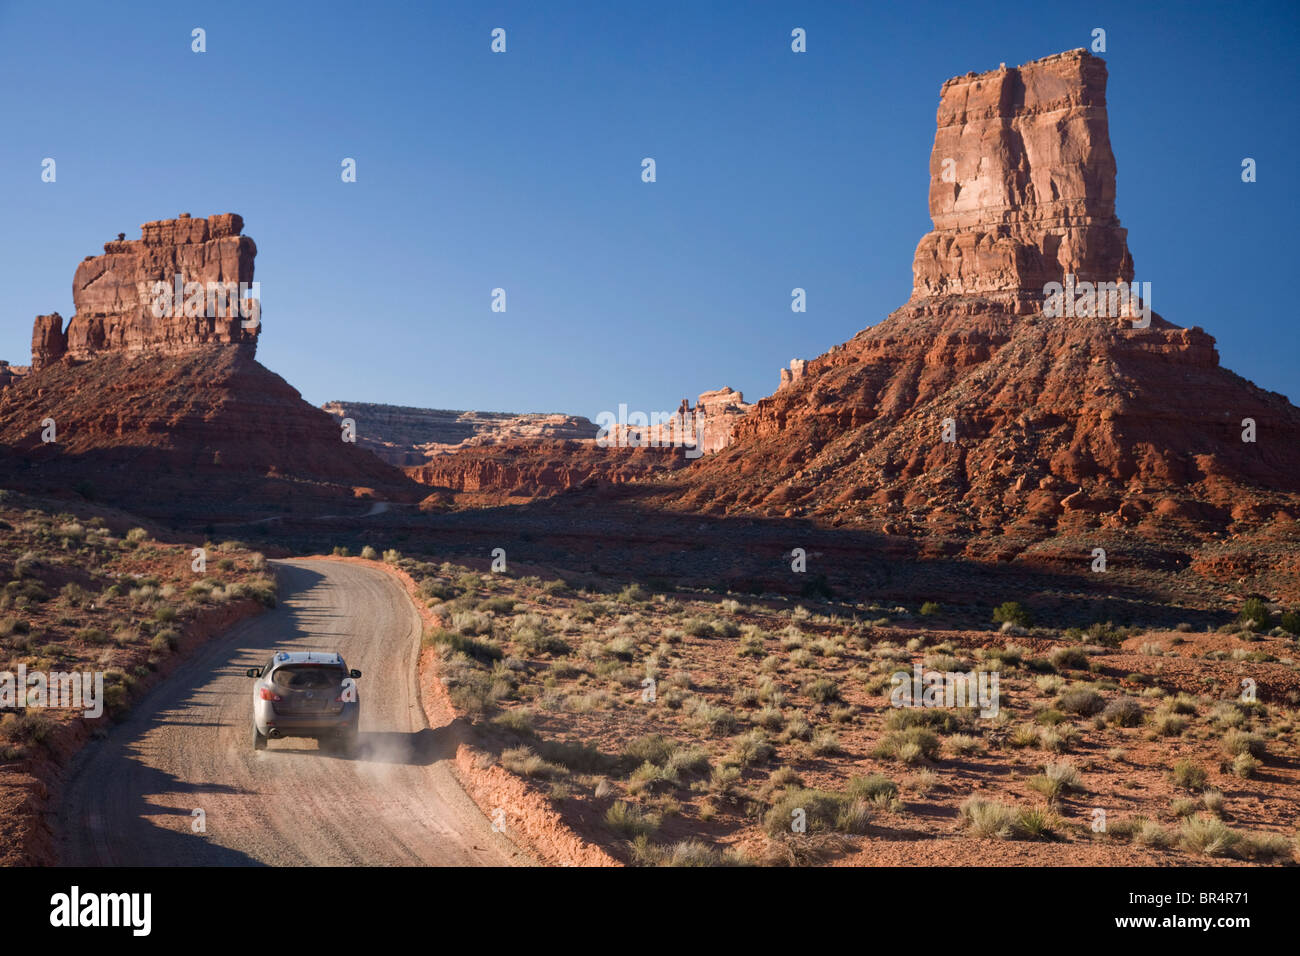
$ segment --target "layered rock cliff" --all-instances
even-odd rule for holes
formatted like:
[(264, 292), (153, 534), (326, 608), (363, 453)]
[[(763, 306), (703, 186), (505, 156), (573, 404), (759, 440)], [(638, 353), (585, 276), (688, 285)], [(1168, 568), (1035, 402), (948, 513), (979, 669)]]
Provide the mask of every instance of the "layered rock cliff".
[(621, 447), (671, 447), (688, 450), (692, 459), (721, 450), (731, 443), (736, 423), (753, 407), (744, 401), (743, 393), (728, 387), (700, 393), (694, 406), (685, 397), (673, 413), (659, 413), (656, 419), (634, 422), (631, 416), (610, 426), (603, 442)]
[(446, 496), (434, 496), (443, 503), (465, 508), (524, 502), (572, 490), (622, 485), (685, 467), (689, 462), (680, 449), (666, 447), (601, 447), (592, 442), (540, 440), (536, 441), (510, 441), (466, 447), (453, 453), (434, 455), (421, 465), (405, 468), (406, 473), (421, 484), (451, 493)]
[(694, 425), (699, 437), (701, 451), (706, 455), (721, 450), (732, 442), (737, 424), (754, 406), (745, 402), (743, 393), (727, 387), (720, 389), (699, 394), (694, 413)]
[(73, 282), (74, 314), (65, 331), (58, 313), (37, 317), (33, 333), (33, 368), (40, 369), (65, 356), (83, 361), (98, 353), (117, 351), (179, 352), (209, 344), (245, 345), (252, 353), (260, 327), (260, 305), (250, 305), (257, 296), (252, 289), (256, 246), (250, 238), (242, 235), (243, 217), (228, 213), (197, 220), (184, 212), (176, 219), (144, 223), (140, 240), (119, 239), (104, 244), (104, 255), (87, 257), (76, 269)]
[(752, 408), (736, 390), (725, 388), (701, 393), (694, 407), (685, 398), (666, 423), (642, 426), (617, 424), (603, 431), (587, 418), (566, 415), (437, 410), (363, 403), (328, 402), (321, 407), (338, 421), (351, 420), (355, 425), (358, 444), (390, 464), (403, 467), (406, 474), (416, 481), (451, 493), (450, 502), (462, 507), (529, 500), (579, 488), (623, 484), (683, 467), (698, 457), (721, 450), (731, 442), (735, 424)]
[(1105, 95), (1107, 74), (1103, 60), (1078, 49), (1013, 68), (955, 77), (943, 84), (930, 163), (929, 209), (935, 229), (921, 240), (915, 253), (913, 300), (945, 296), (986, 296), (1023, 315), (1039, 310), (1044, 285), (1071, 273), (1086, 281), (1101, 282), (1133, 279), (1133, 263), (1115, 211), (1116, 167), (1110, 144)]
[(350, 419), (357, 425), (357, 443), (396, 466), (416, 466), (437, 455), (476, 445), (537, 441), (594, 440), (597, 426), (585, 417), (559, 414), (511, 413), (441, 410), (368, 403), (331, 401), (320, 407), (338, 420)]

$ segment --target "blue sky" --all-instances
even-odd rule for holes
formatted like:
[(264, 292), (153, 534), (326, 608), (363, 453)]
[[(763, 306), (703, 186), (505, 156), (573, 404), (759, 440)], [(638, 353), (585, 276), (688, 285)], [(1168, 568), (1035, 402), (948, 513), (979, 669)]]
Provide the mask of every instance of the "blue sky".
[[(1291, 285), (1300, 184), (1296, 175), (1299, 6), (1293, 3), (887, 3), (173, 3), (0, 3), (1, 200), (7, 309), (0, 321), (0, 357), (25, 364), (36, 313), (72, 314), (71, 279), (77, 262), (148, 220), (237, 211), (256, 242), (265, 319), (258, 357), (315, 403), (336, 399), (480, 410), (596, 412), (623, 404), (648, 411), (673, 408), (682, 397), (730, 384), (752, 401), (771, 392), (790, 357), (813, 357), (882, 319), (909, 296), (914, 246), (927, 230), (928, 163), (940, 84), (949, 77), (1089, 45), (1094, 27), (1107, 29), (1111, 134), (1119, 170), (1117, 206), (1141, 280), (1152, 281), (1155, 310), (1181, 326), (1199, 325), (1217, 337), (1223, 365), (1296, 401), (1300, 333)], [(790, 312), (790, 289), (807, 289), (808, 313)], [(790, 52), (791, 28), (807, 29), (808, 53)], [(507, 54), (489, 52), (492, 28), (507, 29)], [(489, 311), (492, 288), (507, 289), (507, 313)], [(1258, 160), (1258, 182), (1240, 182), (1244, 156)], [(342, 158), (357, 159), (358, 182), (340, 182)], [(656, 158), (658, 182), (641, 183), (641, 159)], [(40, 182), (42, 158), (57, 159), (57, 183)], [(192, 28), (206, 29), (207, 53), (190, 52)]]

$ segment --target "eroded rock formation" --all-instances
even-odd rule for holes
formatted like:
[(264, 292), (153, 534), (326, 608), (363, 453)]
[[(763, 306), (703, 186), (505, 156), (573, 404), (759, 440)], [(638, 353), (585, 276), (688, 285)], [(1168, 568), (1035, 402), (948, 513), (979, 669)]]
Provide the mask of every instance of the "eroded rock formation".
[(7, 387), (19, 381), (28, 374), (30, 370), (30, 366), (12, 366), (6, 361), (0, 360), (0, 389)]
[(1022, 66), (951, 78), (942, 87), (930, 168), (929, 206), (935, 229), (921, 240), (915, 253), (913, 299), (938, 296), (988, 296), (1023, 314), (1038, 310), (1044, 285), (1069, 273), (1092, 283), (1133, 279), (1133, 263), (1115, 211), (1116, 167), (1110, 143), (1105, 99), (1107, 72), (1103, 60), (1077, 49)]
[[(253, 349), (261, 326), (240, 313), (239, 300), (206, 304), (209, 283), (235, 289), (252, 281), (255, 247), (237, 214), (146, 223), (140, 240), (108, 242), (103, 256), (89, 257), (76, 268), (73, 292), (77, 311), (65, 329), (58, 313), (35, 319), (32, 370), (0, 390), (0, 476), (16, 486), (58, 494), (76, 493), (170, 519), (225, 519), (339, 509), (339, 499), (359, 497), (418, 500), (416, 487), (399, 471), (344, 440), (334, 419), (307, 403), (288, 383), (256, 362)], [(154, 315), (155, 282), (171, 283), (178, 274), (198, 292), (170, 314)], [(43, 420), (56, 422), (57, 441), (42, 441)]]
[(745, 403), (742, 393), (727, 387), (699, 394), (695, 407), (685, 397), (674, 412), (665, 416), (665, 422), (654, 418), (648, 423), (633, 423), (629, 414), (629, 423), (619, 423), (612, 428), (606, 441), (621, 447), (673, 447), (690, 450), (692, 459), (721, 450), (731, 443), (736, 422), (754, 406)]
[[(806, 516), (881, 532), (939, 538), (939, 552), (1011, 557), (1034, 545), (1039, 556), (1052, 550), (1043, 539), (1095, 542), (1105, 532), (1181, 542), (1293, 529), (1300, 510), (1300, 408), (1220, 368), (1213, 338), (1198, 328), (1182, 329), (1152, 313), (1149, 327), (1117, 314), (1052, 316), (1044, 311), (1045, 287), (1072, 275), (1080, 282), (1129, 282), (1135, 271), (1115, 210), (1116, 175), (1105, 113), (1106, 67), (1081, 49), (1024, 65), (954, 78), (943, 85), (931, 162), (930, 206), (935, 226), (915, 250), (913, 295), (898, 311), (825, 354), (782, 373), (782, 386), (736, 422), (731, 446), (666, 479), (656, 500), (665, 508), (721, 513)], [(1248, 422), (1254, 423), (1255, 440), (1243, 441)]]
[(703, 453), (710, 454), (726, 447), (733, 441), (735, 425), (753, 406), (744, 402), (743, 393), (724, 386), (718, 390), (700, 393), (694, 413), (695, 425)]
[(34, 323), (31, 352), (31, 368), (38, 370), (62, 358), (67, 350), (67, 339), (63, 326), (62, 316), (58, 312), (47, 315), (37, 316)]
[(256, 310), (245, 304), (251, 301), (256, 246), (250, 238), (242, 235), (243, 217), (230, 213), (195, 219), (183, 212), (177, 219), (144, 223), (140, 240), (119, 239), (105, 243), (103, 255), (87, 257), (76, 269), (73, 284), (74, 315), (64, 330), (59, 314), (36, 317), (33, 333), (33, 368), (42, 369), (66, 355), (81, 362), (106, 351), (176, 353), (207, 345), (240, 345), (254, 350), (260, 327), (260, 302)]
[(788, 368), (781, 368), (778, 389), (787, 387), (802, 378), (807, 363), (806, 360), (796, 358), (790, 360)]

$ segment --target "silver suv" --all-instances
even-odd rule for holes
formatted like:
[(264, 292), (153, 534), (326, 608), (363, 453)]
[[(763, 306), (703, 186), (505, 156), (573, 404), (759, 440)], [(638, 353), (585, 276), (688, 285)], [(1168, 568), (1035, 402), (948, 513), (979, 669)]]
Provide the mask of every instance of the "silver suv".
[(257, 678), (253, 693), (252, 739), (255, 751), (265, 749), (269, 738), (308, 737), (336, 744), (349, 751), (355, 746), (358, 730), (360, 703), (355, 681), (362, 676), (359, 670), (348, 670), (340, 653), (306, 652), (276, 652), (264, 667), (247, 669), (247, 676)]

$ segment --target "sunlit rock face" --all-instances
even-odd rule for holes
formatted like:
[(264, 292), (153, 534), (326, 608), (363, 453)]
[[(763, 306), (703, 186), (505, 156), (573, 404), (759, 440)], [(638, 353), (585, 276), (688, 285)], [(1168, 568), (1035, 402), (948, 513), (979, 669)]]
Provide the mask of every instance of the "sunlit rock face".
[(260, 315), (243, 315), (240, 308), (253, 282), (256, 244), (242, 233), (243, 217), (230, 213), (202, 218), (181, 214), (180, 218), (143, 223), (141, 239), (105, 242), (103, 255), (88, 257), (77, 266), (73, 282), (74, 314), (65, 331), (58, 313), (37, 317), (33, 332), (33, 367), (42, 368), (66, 355), (80, 361), (108, 351), (175, 353), (209, 345), (238, 345), (253, 353), (260, 328)]
[(1132, 280), (1133, 263), (1115, 211), (1116, 166), (1109, 139), (1106, 100), (1107, 71), (1103, 60), (1077, 49), (1023, 65), (952, 78), (942, 86), (930, 172), (929, 207), (935, 229), (922, 239), (915, 253), (913, 299), (953, 295), (986, 295), (1005, 301), (1019, 311), (1032, 311), (1046, 284), (1073, 273), (1080, 281), (1107, 282)]

